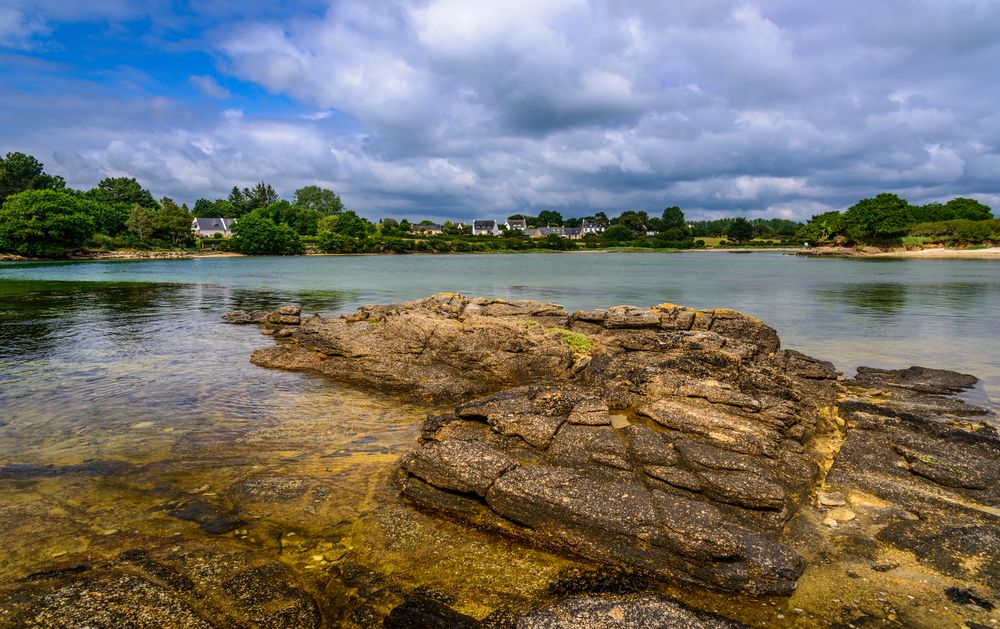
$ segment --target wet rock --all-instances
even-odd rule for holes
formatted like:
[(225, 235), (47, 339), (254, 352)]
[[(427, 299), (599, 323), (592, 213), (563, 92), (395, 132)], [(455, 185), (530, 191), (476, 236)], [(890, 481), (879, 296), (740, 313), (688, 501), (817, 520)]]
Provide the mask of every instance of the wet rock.
[(409, 473), (419, 477), (431, 484), (442, 489), (485, 496), (486, 492), (496, 479), (517, 465), (511, 457), (484, 444), (474, 441), (451, 440), (446, 442), (432, 443), (406, 457), (402, 462), (402, 467)]
[(525, 613), (520, 617), (517, 627), (524, 629), (561, 629), (600, 628), (667, 627), (679, 629), (732, 629), (743, 625), (721, 617), (691, 610), (672, 600), (650, 593), (635, 595), (585, 595), (569, 597), (542, 608)]
[(432, 629), (471, 629), (479, 627), (479, 623), (473, 618), (455, 611), (445, 603), (425, 595), (417, 594), (409, 597), (401, 604), (394, 608), (384, 620), (382, 626), (387, 629), (409, 629), (417, 627)]
[(225, 322), (233, 324), (262, 324), (265, 322), (269, 312), (265, 311), (253, 311), (237, 310), (224, 314), (222, 318)]
[(831, 507), (842, 506), (846, 505), (846, 500), (842, 492), (819, 492), (817, 496), (818, 503), (822, 506)]
[(950, 587), (945, 589), (945, 594), (949, 600), (960, 605), (972, 605), (991, 612), (994, 608), (994, 604), (985, 597), (978, 594), (969, 588), (964, 589), (956, 587)]
[(202, 530), (211, 535), (219, 535), (231, 532), (243, 526), (247, 523), (238, 517), (236, 513), (200, 499), (195, 499), (183, 503), (169, 510), (167, 514), (178, 519), (197, 523)]

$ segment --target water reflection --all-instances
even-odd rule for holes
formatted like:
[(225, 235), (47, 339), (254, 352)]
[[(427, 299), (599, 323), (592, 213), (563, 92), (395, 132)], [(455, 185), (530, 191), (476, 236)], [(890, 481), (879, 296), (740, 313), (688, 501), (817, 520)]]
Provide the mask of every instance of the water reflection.
[(836, 307), (849, 306), (853, 311), (868, 315), (876, 321), (891, 321), (906, 307), (909, 287), (903, 284), (895, 283), (852, 283), (833, 286), (825, 286), (817, 287), (815, 293), (818, 299), (823, 302)]

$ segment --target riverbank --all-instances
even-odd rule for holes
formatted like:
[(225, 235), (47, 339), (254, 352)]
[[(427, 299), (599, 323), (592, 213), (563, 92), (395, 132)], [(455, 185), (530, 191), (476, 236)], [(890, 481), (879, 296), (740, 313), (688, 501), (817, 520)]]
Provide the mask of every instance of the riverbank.
[(883, 249), (875, 247), (847, 247), (823, 246), (798, 251), (797, 255), (813, 257), (874, 258), (942, 259), (979, 259), (1000, 260), (1000, 247), (994, 247), (974, 249), (960, 249), (937, 247), (918, 249), (909, 249), (901, 247)]

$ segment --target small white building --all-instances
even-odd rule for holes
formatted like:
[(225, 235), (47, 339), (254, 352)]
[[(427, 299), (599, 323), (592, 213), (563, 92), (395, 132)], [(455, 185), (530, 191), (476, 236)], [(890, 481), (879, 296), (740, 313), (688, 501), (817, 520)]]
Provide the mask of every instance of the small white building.
[(211, 238), (220, 233), (222, 237), (230, 237), (232, 234), (232, 226), (236, 223), (236, 219), (232, 218), (209, 218), (199, 217), (193, 219), (191, 229), (194, 235), (204, 238)]
[(505, 226), (507, 230), (516, 230), (523, 231), (527, 228), (526, 219), (518, 219), (508, 218), (505, 222)]
[(581, 227), (583, 235), (590, 234), (598, 234), (604, 232), (604, 227), (597, 223), (593, 221), (583, 220)]
[(416, 225), (411, 227), (411, 232), (414, 233), (426, 235), (439, 235), (444, 233), (445, 227), (439, 224), (432, 224), (426, 225), (420, 224), (422, 225)]
[(494, 236), (499, 234), (499, 230), (496, 221), (492, 219), (478, 219), (473, 221), (472, 228), (472, 235), (485, 235)]

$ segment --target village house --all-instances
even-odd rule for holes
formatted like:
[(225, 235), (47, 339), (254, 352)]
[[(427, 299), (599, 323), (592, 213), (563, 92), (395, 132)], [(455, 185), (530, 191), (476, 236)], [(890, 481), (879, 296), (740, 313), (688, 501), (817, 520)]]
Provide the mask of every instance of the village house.
[(426, 235), (440, 235), (444, 233), (444, 226), (439, 224), (430, 224), (428, 225), (416, 225), (411, 228), (412, 233)]
[(213, 218), (197, 217), (192, 220), (191, 230), (194, 235), (204, 238), (210, 238), (215, 237), (217, 233), (223, 237), (230, 237), (232, 234), (232, 226), (236, 223), (236, 219), (232, 218)]
[(592, 234), (597, 234), (601, 233), (605, 230), (602, 226), (595, 222), (587, 220), (583, 220), (581, 227), (582, 233), (583, 235)]
[(491, 219), (478, 219), (473, 221), (472, 228), (472, 235), (487, 235), (494, 236), (499, 234), (499, 230), (496, 221)]
[(561, 227), (539, 227), (525, 230), (524, 234), (530, 238), (544, 238), (551, 235), (565, 236), (565, 228)]
[(516, 219), (508, 218), (505, 222), (505, 226), (507, 230), (516, 230), (523, 231), (527, 228), (526, 219)]

